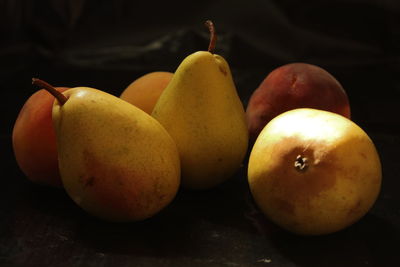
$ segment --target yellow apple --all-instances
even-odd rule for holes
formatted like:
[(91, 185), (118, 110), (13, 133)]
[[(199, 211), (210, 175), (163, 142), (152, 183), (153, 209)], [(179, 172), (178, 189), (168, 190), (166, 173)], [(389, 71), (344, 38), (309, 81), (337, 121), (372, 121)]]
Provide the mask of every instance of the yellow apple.
[(372, 141), (363, 129), (353, 122), (343, 116), (331, 112), (307, 108), (301, 108), (285, 112), (271, 120), (262, 130), (255, 143), (250, 155), (248, 167), (248, 179), (250, 190), (255, 202), (261, 210), (270, 220), (288, 231), (303, 235), (319, 235), (331, 233), (341, 230), (353, 224), (365, 215), (374, 204), (380, 191), (382, 175), (379, 155)]

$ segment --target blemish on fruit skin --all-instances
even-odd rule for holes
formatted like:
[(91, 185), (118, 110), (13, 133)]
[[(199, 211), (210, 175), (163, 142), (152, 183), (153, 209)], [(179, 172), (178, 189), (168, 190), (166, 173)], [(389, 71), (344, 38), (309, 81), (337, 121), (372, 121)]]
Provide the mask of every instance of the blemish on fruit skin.
[(127, 174), (119, 168), (114, 167), (110, 165), (106, 165), (90, 153), (86, 151), (83, 151), (87, 173), (91, 173), (91, 176), (85, 176), (86, 180), (83, 181), (83, 186), (85, 189), (86, 199), (90, 199), (102, 207), (101, 213), (110, 215), (115, 213), (130, 214), (134, 206), (139, 205), (139, 203), (129, 201), (125, 198), (125, 194), (136, 195), (137, 193), (133, 187), (123, 187), (123, 179)]
[(273, 199), (273, 201), (276, 205), (280, 209), (286, 212), (287, 213), (294, 215), (295, 211), (295, 209), (293, 205), (289, 202), (285, 200), (278, 198)]
[(355, 203), (353, 207), (349, 209), (348, 214), (349, 217), (354, 217), (354, 216), (359, 214), (360, 213), (361, 203), (362, 205), (361, 200), (359, 200)]
[(368, 158), (366, 154), (363, 152), (358, 153), (360, 154), (360, 155), (363, 159), (367, 159)]
[(295, 88), (296, 86), (297, 78), (297, 74), (293, 74), (291, 81), (291, 88)]
[(86, 179), (84, 183), (84, 187), (91, 186), (93, 186), (95, 181), (95, 177), (94, 176), (90, 176), (90, 177)]
[(221, 66), (219, 66), (219, 70), (223, 73), (224, 76), (227, 76), (227, 72), (226, 69)]

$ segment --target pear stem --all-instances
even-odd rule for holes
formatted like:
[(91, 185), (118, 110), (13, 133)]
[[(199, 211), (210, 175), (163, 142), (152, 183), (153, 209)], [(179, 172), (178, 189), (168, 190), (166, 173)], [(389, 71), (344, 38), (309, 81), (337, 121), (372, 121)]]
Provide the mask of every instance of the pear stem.
[(210, 40), (208, 50), (208, 52), (213, 53), (214, 53), (215, 46), (217, 38), (217, 36), (215, 32), (215, 27), (212, 21), (211, 20), (207, 20), (205, 23), (205, 26), (208, 27), (210, 34)]
[(51, 85), (44, 81), (37, 78), (32, 78), (32, 84), (45, 89), (46, 90), (56, 98), (61, 105), (64, 105), (68, 98), (60, 92), (57, 90)]

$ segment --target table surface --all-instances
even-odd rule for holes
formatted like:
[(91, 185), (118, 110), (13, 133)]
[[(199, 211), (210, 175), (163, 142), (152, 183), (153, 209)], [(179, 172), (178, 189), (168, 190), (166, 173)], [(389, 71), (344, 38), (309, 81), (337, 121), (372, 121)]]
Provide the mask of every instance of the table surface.
[[(110, 223), (101, 221), (88, 215), (75, 205), (62, 189), (45, 188), (31, 183), (22, 175), (12, 158), (8, 157), (5, 162), (7, 168), (10, 172), (2, 177), (3, 183), (0, 194), (0, 266), (206, 266), (388, 266), (394, 266), (398, 258), (400, 237), (400, 198), (398, 193), (400, 169), (396, 155), (400, 145), (400, 137), (386, 134), (373, 134), (372, 137), (379, 151), (382, 160), (384, 177), (381, 194), (371, 211), (358, 222), (343, 231), (325, 236), (313, 237), (301, 237), (286, 232), (269, 222), (259, 211), (254, 204), (248, 190), (244, 165), (237, 175), (219, 187), (202, 192), (179, 191), (176, 198), (167, 208), (157, 215), (145, 221), (132, 223)], [(1, 137), (1, 146), (6, 148), (8, 156), (13, 154), (7, 138)]]

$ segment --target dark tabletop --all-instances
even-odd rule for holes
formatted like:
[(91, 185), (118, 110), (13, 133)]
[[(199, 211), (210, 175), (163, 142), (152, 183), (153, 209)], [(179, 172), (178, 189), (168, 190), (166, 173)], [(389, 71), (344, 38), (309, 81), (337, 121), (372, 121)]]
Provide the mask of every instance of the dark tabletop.
[[(0, 137), (2, 176), (0, 191), (0, 266), (398, 266), (400, 251), (400, 166), (399, 162), (400, 136), (399, 102), (400, 98), (400, 39), (398, 17), (399, 5), (389, 1), (328, 1), (322, 4), (318, 1), (256, 1), (252, 4), (235, 1), (203, 1), (201, 5), (187, 6), (183, 0), (160, 4), (156, 10), (152, 3), (142, 3), (140, 8), (132, 1), (89, 1), (40, 1), (5, 1), (3, 31), (4, 40), (0, 53), (1, 133)], [(326, 69), (340, 81), (348, 94), (352, 110), (352, 120), (362, 127), (375, 143), (382, 162), (383, 174), (382, 190), (375, 204), (367, 215), (345, 230), (325, 236), (303, 237), (288, 233), (268, 221), (256, 207), (248, 190), (247, 177), (247, 156), (239, 172), (225, 183), (213, 189), (198, 192), (180, 190), (172, 203), (160, 213), (146, 221), (131, 223), (109, 223), (93, 218), (77, 207), (63, 190), (39, 186), (30, 182), (19, 169), (14, 157), (11, 144), (11, 131), (17, 115), (25, 100), (36, 90), (30, 83), (32, 77), (42, 78), (57, 86), (91, 86), (118, 96), (131, 81), (148, 72), (158, 70), (174, 71), (183, 58), (193, 52), (206, 49), (208, 44), (208, 32), (202, 24), (207, 19), (213, 19), (219, 35), (216, 51), (228, 61), (241, 99), (245, 107), (251, 94), (270, 70), (286, 63), (298, 61), (316, 64)], [(184, 12), (174, 11), (183, 8)]]

